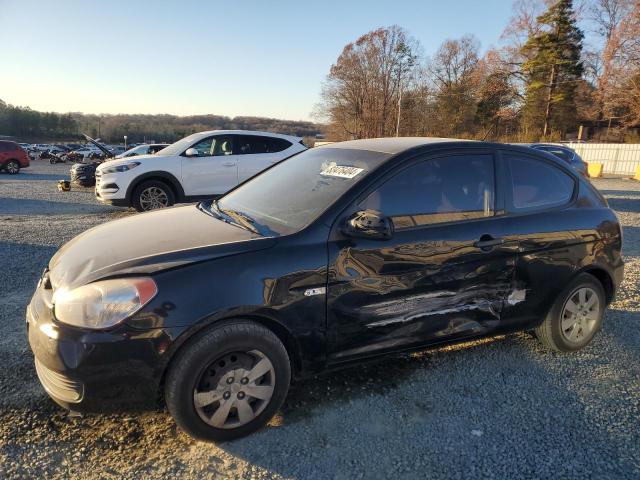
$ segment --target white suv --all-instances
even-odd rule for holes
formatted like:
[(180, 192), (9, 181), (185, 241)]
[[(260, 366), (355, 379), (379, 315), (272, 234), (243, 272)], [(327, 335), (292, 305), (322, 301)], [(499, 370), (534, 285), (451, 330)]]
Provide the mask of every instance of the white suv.
[(143, 155), (130, 158), (113, 160), (102, 163), (96, 170), (96, 198), (103, 203), (119, 206), (131, 206), (140, 212), (170, 206), (177, 202), (187, 202), (221, 195), (242, 182), (275, 163), (306, 149), (300, 138), (272, 133), (234, 130), (219, 130), (193, 134), (167, 147), (153, 155)]

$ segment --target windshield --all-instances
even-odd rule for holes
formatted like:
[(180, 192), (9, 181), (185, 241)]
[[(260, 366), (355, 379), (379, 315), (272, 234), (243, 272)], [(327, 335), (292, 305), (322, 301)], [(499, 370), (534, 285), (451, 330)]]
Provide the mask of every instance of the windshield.
[(193, 142), (203, 137), (200, 133), (196, 133), (186, 137), (158, 151), (157, 154), (162, 155), (178, 155), (182, 154), (185, 150), (191, 146)]
[(322, 147), (305, 151), (286, 160), (260, 174), (215, 202), (210, 202), (203, 206), (214, 213), (232, 222), (266, 236), (277, 236), (295, 232), (310, 224), (314, 220), (347, 191), (390, 156), (385, 153), (351, 149)]

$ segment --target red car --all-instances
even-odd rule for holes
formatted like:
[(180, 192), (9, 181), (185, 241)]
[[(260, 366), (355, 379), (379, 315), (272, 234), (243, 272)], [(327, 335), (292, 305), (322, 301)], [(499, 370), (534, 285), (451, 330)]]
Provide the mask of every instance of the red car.
[(26, 151), (15, 142), (7, 141), (0, 141), (0, 170), (4, 170), (10, 174), (17, 174), (21, 168), (27, 168), (30, 164), (29, 157)]

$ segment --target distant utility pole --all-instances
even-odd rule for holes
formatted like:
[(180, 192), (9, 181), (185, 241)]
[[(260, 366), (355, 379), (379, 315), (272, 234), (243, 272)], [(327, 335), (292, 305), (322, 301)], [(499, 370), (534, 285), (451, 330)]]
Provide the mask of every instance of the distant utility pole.
[(546, 102), (545, 115), (543, 131), (543, 137), (546, 137), (550, 130), (549, 125), (550, 116), (551, 108), (551, 103), (552, 97), (556, 76), (556, 66), (554, 62), (551, 70), (549, 87)]
[(400, 69), (399, 81), (398, 85), (399, 89), (398, 110), (397, 116), (396, 129), (395, 136), (399, 138), (399, 129), (401, 113), (402, 90), (401, 79), (401, 71)]

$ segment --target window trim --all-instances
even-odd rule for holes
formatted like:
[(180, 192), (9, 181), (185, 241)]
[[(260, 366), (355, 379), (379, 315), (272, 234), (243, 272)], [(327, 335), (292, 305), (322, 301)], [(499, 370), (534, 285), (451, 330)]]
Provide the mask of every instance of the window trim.
[[(193, 143), (182, 152), (179, 156), (186, 157), (186, 151), (199, 143), (212, 138), (225, 137), (229, 137), (232, 142), (232, 148), (235, 152), (236, 148), (237, 136), (236, 134), (215, 134), (201, 139)], [(234, 153), (230, 155), (199, 155), (196, 157), (189, 157), (192, 158), (212, 158), (221, 157), (225, 158), (230, 157), (237, 156), (240, 154)]]
[[(505, 203), (505, 211), (508, 216), (515, 216), (566, 209), (574, 205), (578, 197), (579, 191), (579, 180), (574, 173), (569, 167), (564, 165), (566, 161), (556, 157), (557, 163), (542, 156), (516, 150), (500, 149), (497, 153), (503, 166), (503, 187)], [(572, 194), (569, 200), (565, 203), (546, 206), (520, 207), (515, 206), (513, 200), (513, 185), (511, 165), (507, 157), (511, 155), (548, 164), (551, 168), (555, 168), (566, 174), (574, 182)], [(552, 155), (551, 153), (543, 152)]]
[(342, 212), (340, 216), (348, 215), (360, 210), (359, 204), (382, 185), (397, 175), (419, 163), (446, 157), (469, 155), (485, 155), (490, 157), (493, 163), (494, 181), (494, 206), (493, 215), (484, 217), (466, 219), (396, 228), (396, 232), (400, 232), (420, 230), (427, 228), (436, 228), (453, 225), (466, 224), (481, 221), (486, 221), (499, 218), (505, 214), (505, 208), (504, 197), (501, 192), (503, 171), (496, 149), (484, 147), (485, 148), (464, 148), (417, 154), (404, 160), (404, 164), (398, 168), (392, 167), (368, 185)]

